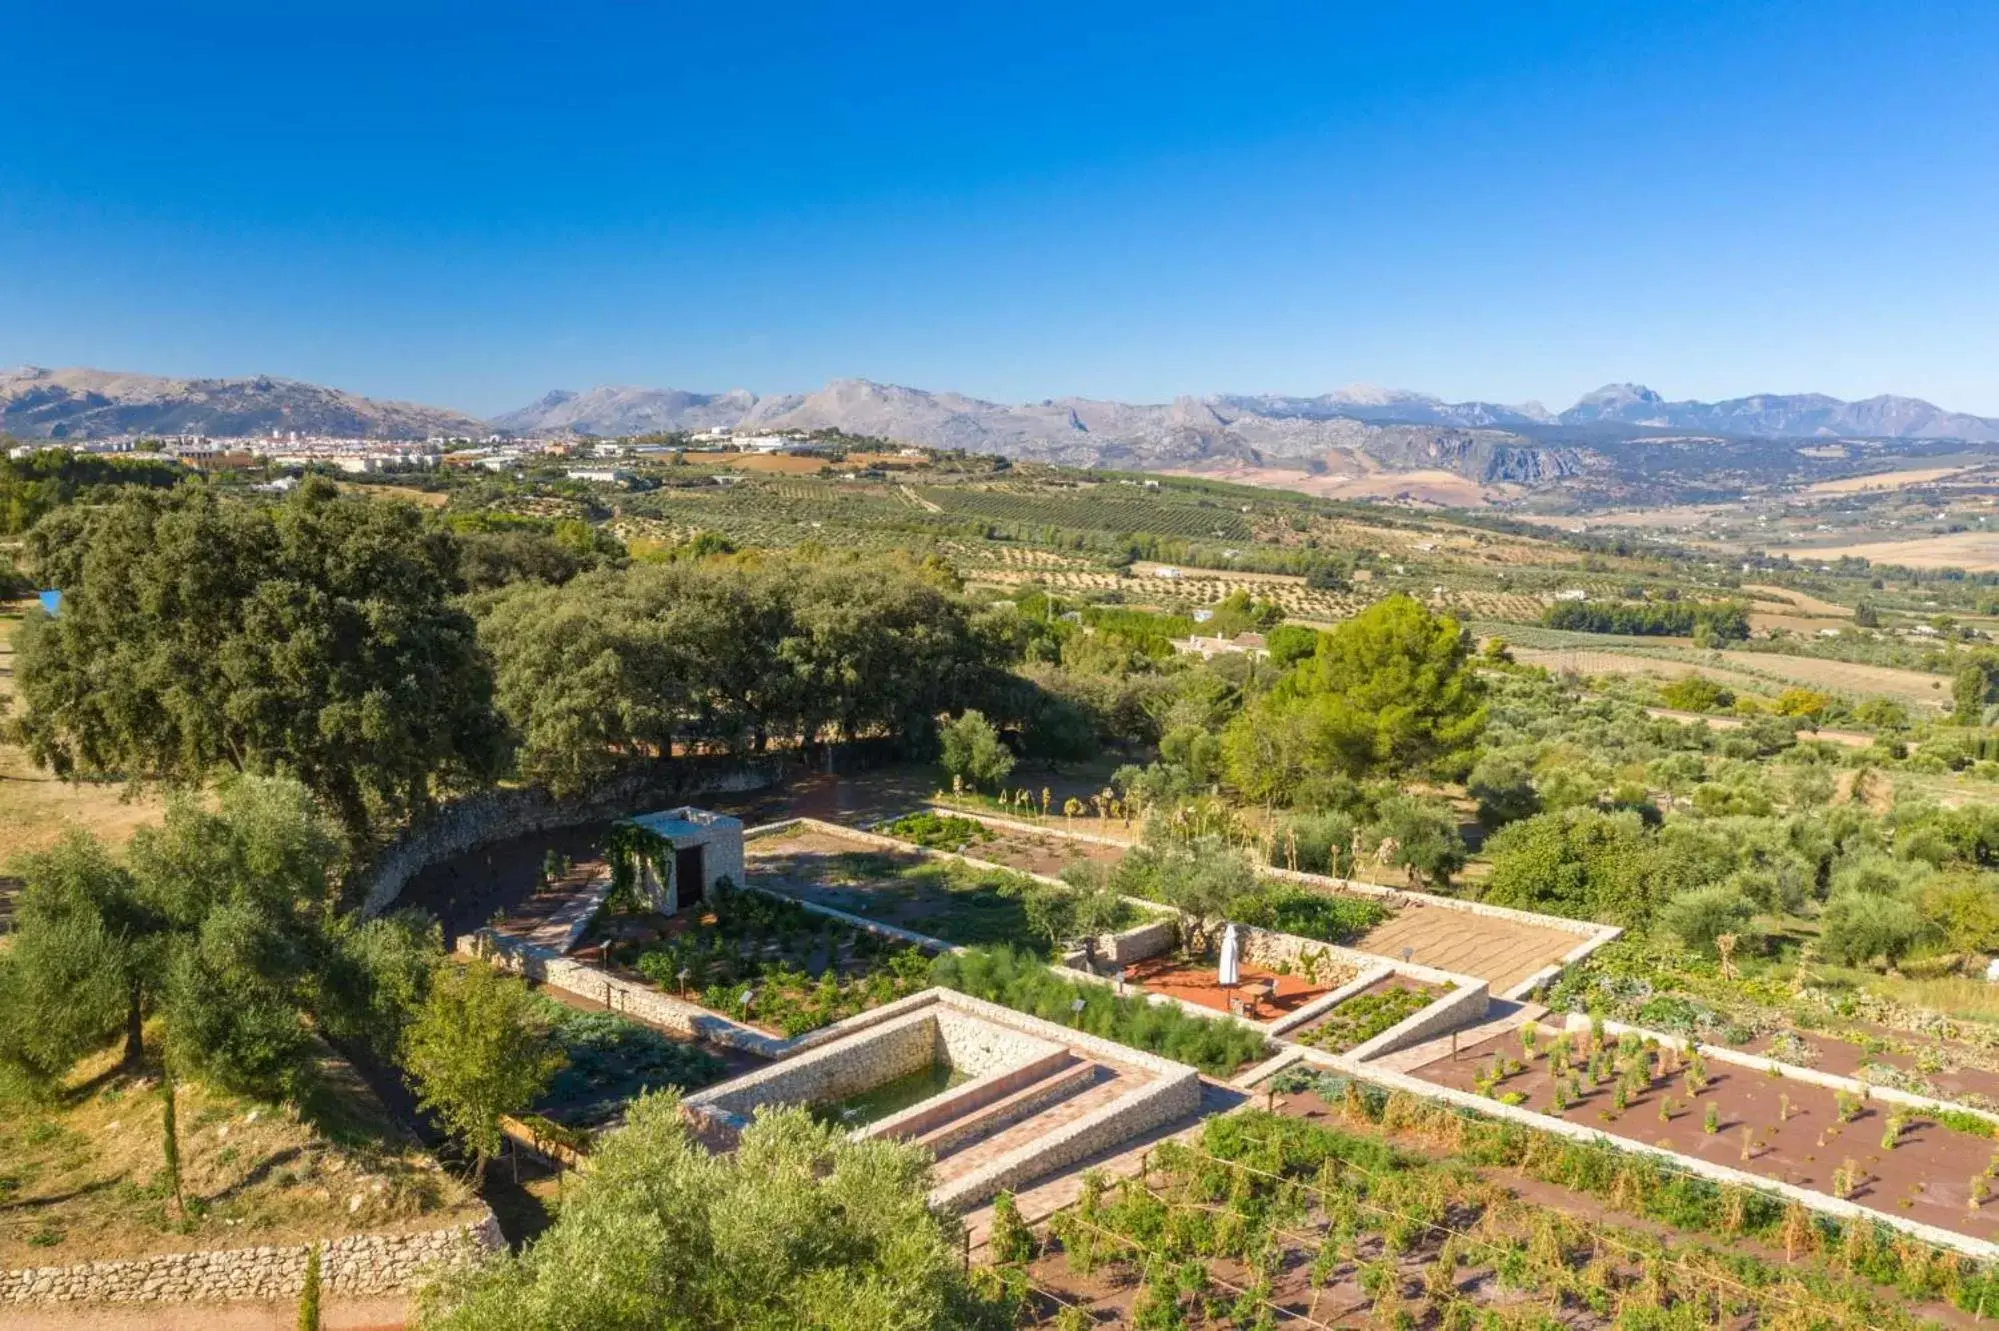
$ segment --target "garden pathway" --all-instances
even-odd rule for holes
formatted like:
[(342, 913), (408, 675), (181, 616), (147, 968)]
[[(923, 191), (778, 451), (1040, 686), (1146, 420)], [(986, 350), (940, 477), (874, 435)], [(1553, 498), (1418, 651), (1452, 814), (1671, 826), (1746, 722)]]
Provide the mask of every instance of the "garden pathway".
[(1580, 935), (1563, 930), (1446, 907), (1420, 905), (1405, 898), (1398, 912), (1351, 945), (1357, 949), (1400, 960), (1408, 949), (1410, 962), (1487, 980), (1495, 995), (1560, 960), (1585, 939)]

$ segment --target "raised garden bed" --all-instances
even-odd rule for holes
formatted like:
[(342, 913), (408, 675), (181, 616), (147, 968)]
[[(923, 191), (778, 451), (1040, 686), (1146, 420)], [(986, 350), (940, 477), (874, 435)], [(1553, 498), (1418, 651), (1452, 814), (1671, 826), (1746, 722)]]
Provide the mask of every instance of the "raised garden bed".
[(1106, 986), (1065, 978), (1029, 953), (1004, 949), (983, 949), (939, 958), (933, 970), (936, 982), (964, 993), (1201, 1069), (1212, 1076), (1225, 1077), (1266, 1055), (1270, 1047), (1261, 1032), (1236, 1020), (1195, 1016), (1173, 1006), (1152, 1003), (1142, 996), (1117, 996)]
[[(1078, 1203), (1054, 1216), (1039, 1234), (996, 1217), (989, 1245), (994, 1261), (1026, 1268), (1039, 1325), (1169, 1327), (1381, 1326), (1436, 1327), (1782, 1326), (1809, 1300), (1799, 1326), (1904, 1326), (1912, 1313), (1946, 1311), (1923, 1301), (1947, 1292), (1933, 1270), (1907, 1278), (1908, 1297), (1822, 1264), (1808, 1285), (1794, 1281), (1782, 1251), (1759, 1260), (1717, 1232), (1712, 1244), (1677, 1236), (1671, 1241), (1590, 1200), (1556, 1191), (1530, 1197), (1461, 1163), (1391, 1146), (1364, 1112), (1356, 1124), (1307, 1091), (1295, 1099), (1318, 1106), (1318, 1121), (1256, 1112), (1210, 1119), (1196, 1140), (1159, 1145), (1143, 1173), (1113, 1185), (1087, 1178)], [(1758, 1210), (1749, 1219), (1774, 1231), (1781, 1212)]]
[(1415, 1015), (1453, 987), (1447, 984), (1433, 986), (1398, 974), (1382, 980), (1342, 1002), (1303, 1027), (1287, 1033), (1289, 1039), (1329, 1053), (1343, 1053), (1355, 1048)]
[(1855, 1027), (1840, 1035), (1804, 1030), (1787, 1030), (1761, 1036), (1744, 1046), (1745, 1051), (1842, 1076), (1863, 1077), (1877, 1085), (1888, 1086), (1939, 1099), (1956, 1100), (1981, 1108), (1999, 1110), (1999, 1071), (1985, 1064), (1999, 1062), (1995, 1051), (1962, 1042), (1876, 1028)]
[(619, 1119), (626, 1103), (643, 1092), (673, 1086), (685, 1091), (699, 1090), (729, 1074), (730, 1061), (695, 1042), (675, 1038), (614, 1012), (588, 1010), (543, 994), (542, 1011), (568, 1060), (534, 1108), (534, 1113), (545, 1120), (578, 1129), (592, 1130)]
[(1225, 989), (1219, 982), (1215, 960), (1176, 954), (1135, 962), (1124, 969), (1130, 991), (1165, 995), (1225, 1014), (1230, 1013), (1232, 1000), (1244, 1008), (1240, 1014), (1256, 1021), (1272, 1021), (1297, 1010), (1338, 988), (1353, 976), (1353, 970), (1328, 961), (1314, 967), (1311, 976), (1244, 964), (1239, 967), (1239, 984)]
[[(1036, 894), (1064, 891), (1021, 874), (980, 868), (913, 850), (896, 853), (816, 828), (799, 828), (752, 841), (748, 872), (754, 884), (809, 902), (962, 946), (1001, 944), (1032, 948), (1042, 956), (1052, 955), (1053, 943), (1035, 919), (1029, 905)], [(1133, 926), (1145, 918), (1141, 910), (1127, 904), (1106, 932)]]
[(922, 811), (879, 826), (876, 831), (926, 848), (958, 852), (1014, 869), (1057, 877), (1067, 868), (1080, 863), (1115, 864), (1127, 853), (1123, 847), (1105, 846), (1064, 836), (1054, 830), (1028, 831), (992, 826), (955, 813)]

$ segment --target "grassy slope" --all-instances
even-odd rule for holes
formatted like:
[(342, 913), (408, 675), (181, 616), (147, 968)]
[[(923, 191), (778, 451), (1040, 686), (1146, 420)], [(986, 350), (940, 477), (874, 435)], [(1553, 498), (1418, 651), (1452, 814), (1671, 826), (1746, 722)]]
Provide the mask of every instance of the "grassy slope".
[(405, 1133), (347, 1063), (328, 1052), (320, 1060), (316, 1084), (300, 1112), (247, 1100), (195, 1083), (183, 1083), (177, 1099), (185, 1196), (193, 1213), (184, 1223), (169, 1220), (162, 1178), (161, 1099), (153, 1076), (125, 1076), (109, 1052), (83, 1064), (66, 1087), (43, 1104), (22, 1099), (0, 1104), (0, 1267), (64, 1265), (114, 1256), (299, 1242), (351, 1233), (433, 1229), (477, 1214), (470, 1193)]

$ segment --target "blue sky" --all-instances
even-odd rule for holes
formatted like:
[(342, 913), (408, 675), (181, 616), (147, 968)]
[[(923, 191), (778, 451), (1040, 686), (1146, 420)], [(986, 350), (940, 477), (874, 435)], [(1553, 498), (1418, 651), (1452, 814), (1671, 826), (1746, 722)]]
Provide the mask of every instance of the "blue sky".
[(15, 5), (0, 101), (0, 364), (84, 365), (182, 374), (279, 374), (488, 413), (593, 382), (786, 392), (848, 374), (1015, 401), (1072, 394), (1147, 399), (1218, 391), (1319, 393), (1357, 380), (1558, 407), (1606, 380), (1640, 379), (1672, 398), (1764, 391), (1899, 392), (1999, 415), (1999, 5), (1805, 4), (936, 5), (384, 5)]

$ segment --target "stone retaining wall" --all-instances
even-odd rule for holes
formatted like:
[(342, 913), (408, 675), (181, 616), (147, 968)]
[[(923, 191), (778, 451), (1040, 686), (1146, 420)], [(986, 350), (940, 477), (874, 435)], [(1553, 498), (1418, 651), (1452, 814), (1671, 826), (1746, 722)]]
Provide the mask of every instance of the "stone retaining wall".
[[(154, 1255), (59, 1267), (0, 1270), (0, 1304), (95, 1302), (183, 1303), (296, 1298), (302, 1290), (310, 1245), (301, 1244)], [(497, 1220), (488, 1210), (480, 1219), (446, 1229), (406, 1234), (360, 1234), (328, 1240), (320, 1244), (322, 1289), (329, 1294), (356, 1296), (390, 1295), (413, 1289), (438, 1271), (471, 1263), (505, 1247)]]
[(685, 1103), (690, 1112), (713, 1112), (734, 1127), (746, 1123), (757, 1109), (767, 1105), (820, 1104), (841, 1100), (930, 1066), (938, 1055), (940, 1043), (934, 1013), (924, 1010), (907, 1014), (819, 1050), (803, 1053), (687, 1097)]
[(553, 949), (482, 929), (456, 940), (459, 953), (491, 961), (496, 966), (600, 1004), (638, 1020), (671, 1031), (771, 1059), (782, 1058), (797, 1047), (796, 1042), (762, 1032), (701, 1007), (563, 956)]
[(1056, 1052), (1065, 1046), (1050, 1039), (1028, 1034), (1009, 1024), (1001, 1024), (968, 1015), (947, 1004), (939, 1004), (934, 1007), (939, 1056), (969, 1077), (978, 1078), (1000, 1070), (1014, 1068)]
[(761, 790), (779, 783), (782, 773), (781, 759), (749, 763), (717, 759), (690, 759), (676, 764), (668, 774), (637, 773), (588, 798), (562, 800), (537, 787), (489, 789), (454, 801), (433, 811), (376, 854), (353, 890), (362, 898), (362, 917), (371, 917), (391, 908), (410, 879), (436, 863), (492, 842), (624, 815), (640, 800), (685, 803), (700, 796)]

